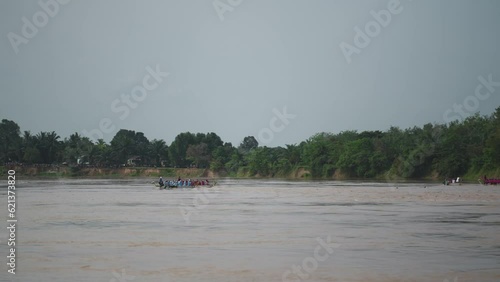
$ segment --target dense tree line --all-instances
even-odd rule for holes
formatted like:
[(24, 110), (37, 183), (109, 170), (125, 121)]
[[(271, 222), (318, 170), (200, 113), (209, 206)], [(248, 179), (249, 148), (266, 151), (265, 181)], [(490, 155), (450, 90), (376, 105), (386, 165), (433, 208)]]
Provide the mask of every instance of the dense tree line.
[(26, 164), (56, 164), (106, 166), (118, 166), (129, 165), (208, 168), (231, 175), (262, 176), (286, 176), (300, 168), (307, 170), (312, 178), (329, 178), (336, 174), (352, 178), (396, 177), (409, 178), (418, 178), (432, 176), (456, 177), (469, 173), (495, 172), (500, 168), (500, 106), (491, 116), (482, 116), (477, 114), (466, 119), (445, 124), (428, 124), (403, 130), (393, 126), (388, 131), (345, 131), (337, 134), (329, 133), (319, 133), (300, 143), (283, 147), (272, 147), (260, 146), (254, 137), (248, 136), (236, 147), (224, 141), (216, 133), (179, 133), (169, 146), (164, 140), (150, 140), (141, 132), (123, 129), (117, 132), (109, 144), (101, 139), (95, 142), (77, 133), (72, 134), (63, 140), (55, 131), (35, 134), (25, 131), (21, 134), (19, 126), (13, 121), (3, 119), (0, 125), (0, 163), (20, 162)]

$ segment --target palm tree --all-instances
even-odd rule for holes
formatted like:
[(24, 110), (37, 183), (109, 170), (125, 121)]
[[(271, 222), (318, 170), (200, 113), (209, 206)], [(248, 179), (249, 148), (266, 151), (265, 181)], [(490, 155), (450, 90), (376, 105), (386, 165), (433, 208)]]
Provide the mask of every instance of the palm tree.
[(35, 140), (35, 136), (32, 135), (30, 131), (24, 131), (23, 136), (23, 147), (26, 147), (33, 146), (36, 139)]
[(36, 136), (32, 135), (30, 131), (24, 131), (22, 138), (22, 157), (23, 161), (31, 164), (32, 163), (37, 163), (41, 161), (41, 155), (39, 150), (37, 147), (37, 140)]
[(76, 132), (75, 133), (70, 135), (68, 142), (68, 145), (73, 148), (78, 148), (82, 139), (80, 135)]
[(102, 139), (98, 139), (97, 143), (92, 148), (96, 151), (92, 153), (93, 158), (90, 160), (92, 163), (100, 165), (105, 164), (109, 164), (110, 158), (110, 154), (109, 145), (105, 143), (106, 142)]
[(60, 153), (59, 150), (61, 146), (61, 142), (59, 141), (60, 137), (54, 130), (47, 135), (47, 140), (49, 156), (49, 163), (56, 161), (56, 156)]
[(52, 132), (40, 132), (37, 136), (39, 146), (38, 146), (44, 162), (49, 164), (54, 162), (56, 160), (56, 156), (61, 153), (59, 151), (61, 144), (59, 140), (60, 136), (56, 134), (53, 130)]
[(162, 140), (153, 139), (150, 143), (150, 153), (151, 157), (155, 160), (155, 164), (158, 166), (161, 166), (161, 162), (162, 158), (163, 156), (164, 158), (168, 151), (168, 147), (165, 142), (166, 141)]

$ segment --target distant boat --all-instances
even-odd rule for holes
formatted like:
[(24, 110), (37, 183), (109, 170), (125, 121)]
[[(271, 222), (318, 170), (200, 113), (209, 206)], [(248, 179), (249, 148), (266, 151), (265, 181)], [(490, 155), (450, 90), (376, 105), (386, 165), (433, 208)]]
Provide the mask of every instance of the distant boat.
[(482, 178), (480, 178), (478, 179), (479, 183), (485, 185), (491, 184), (489, 185), (495, 185), (500, 184), (500, 179), (490, 179), (486, 178), (486, 176)]
[(461, 185), (461, 182), (459, 178), (456, 179), (452, 178), (449, 178), (445, 179), (442, 183), (445, 185)]
[(207, 184), (195, 184), (187, 185), (167, 184), (161, 187), (160, 186), (158, 182), (152, 182), (155, 186), (161, 190), (165, 189), (184, 188), (196, 188), (200, 187), (205, 188), (210, 188), (214, 187), (217, 183), (218, 182), (214, 181)]

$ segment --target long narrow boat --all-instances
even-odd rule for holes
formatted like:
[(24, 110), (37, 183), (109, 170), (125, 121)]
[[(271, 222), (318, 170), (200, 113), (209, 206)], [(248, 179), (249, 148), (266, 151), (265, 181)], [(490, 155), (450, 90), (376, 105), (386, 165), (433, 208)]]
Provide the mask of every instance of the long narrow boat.
[(202, 185), (191, 185), (187, 186), (183, 185), (182, 186), (174, 185), (168, 185), (160, 187), (159, 183), (157, 182), (153, 182), (151, 183), (155, 185), (155, 187), (161, 190), (167, 189), (184, 188), (210, 188), (214, 187), (217, 183), (216, 181), (212, 182), (213, 183)]
[(495, 185), (500, 184), (500, 179), (493, 179), (483, 178), (479, 178), (478, 180), (480, 184), (486, 185), (490, 184), (491, 185)]

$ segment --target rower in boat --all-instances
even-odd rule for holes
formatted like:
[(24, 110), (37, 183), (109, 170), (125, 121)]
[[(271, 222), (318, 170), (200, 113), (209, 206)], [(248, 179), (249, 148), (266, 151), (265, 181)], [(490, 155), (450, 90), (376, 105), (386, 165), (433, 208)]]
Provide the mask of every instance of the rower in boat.
[(207, 178), (206, 180), (202, 180), (196, 179), (197, 180), (188, 179), (184, 180), (179, 177), (177, 180), (164, 180), (161, 176), (158, 181), (159, 182), (151, 182), (156, 185), (155, 186), (160, 188), (161, 189), (182, 188), (194, 188), (198, 186), (204, 186), (210, 188), (216, 185), (217, 182), (215, 180), (212, 184)]
[[(500, 184), (500, 179), (488, 179), (486, 175), (485, 175), (482, 180), (482, 184), (486, 185), (490, 184), (491, 185), (495, 185)], [(480, 181), (481, 184), (481, 179), (479, 179)]]

